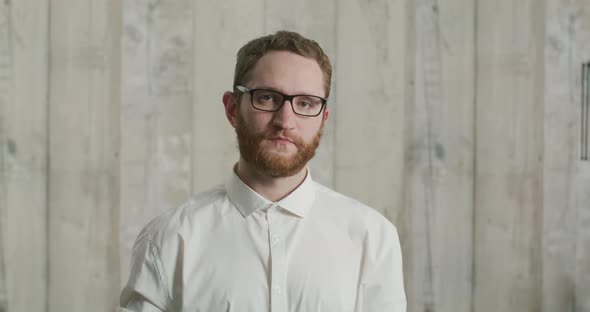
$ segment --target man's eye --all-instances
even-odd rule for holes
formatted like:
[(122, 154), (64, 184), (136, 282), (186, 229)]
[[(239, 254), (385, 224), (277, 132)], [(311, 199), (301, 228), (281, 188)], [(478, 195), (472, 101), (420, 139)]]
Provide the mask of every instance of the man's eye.
[(274, 102), (276, 98), (277, 97), (272, 94), (269, 93), (265, 94), (260, 94), (257, 98), (258, 101), (267, 102)]

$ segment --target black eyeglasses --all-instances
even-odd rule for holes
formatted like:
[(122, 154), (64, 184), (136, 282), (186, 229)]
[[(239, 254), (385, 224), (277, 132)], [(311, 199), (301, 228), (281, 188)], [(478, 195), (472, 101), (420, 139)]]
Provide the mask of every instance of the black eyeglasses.
[(321, 97), (310, 95), (287, 95), (274, 90), (262, 89), (250, 89), (243, 86), (237, 85), (236, 89), (244, 93), (249, 93), (251, 98), (251, 103), (254, 109), (269, 112), (275, 112), (280, 110), (285, 100), (290, 101), (292, 109), (295, 114), (308, 117), (314, 117), (320, 114), (326, 104), (327, 100)]

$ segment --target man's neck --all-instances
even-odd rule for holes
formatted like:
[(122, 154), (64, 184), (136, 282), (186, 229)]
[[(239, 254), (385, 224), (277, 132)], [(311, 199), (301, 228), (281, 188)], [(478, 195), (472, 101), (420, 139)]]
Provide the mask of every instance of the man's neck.
[(299, 172), (292, 176), (284, 177), (272, 177), (261, 174), (246, 162), (241, 157), (235, 168), (235, 171), (239, 178), (247, 185), (256, 192), (265, 198), (273, 202), (279, 201), (295, 190), (304, 180), (307, 174), (307, 168), (305, 167)]

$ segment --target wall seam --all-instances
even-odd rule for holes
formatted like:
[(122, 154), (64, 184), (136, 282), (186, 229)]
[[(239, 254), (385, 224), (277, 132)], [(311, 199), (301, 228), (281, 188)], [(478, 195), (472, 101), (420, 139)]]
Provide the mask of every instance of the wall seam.
[(479, 10), (478, 0), (474, 0), (473, 5), (473, 25), (474, 29), (473, 34), (473, 114), (472, 124), (473, 142), (473, 155), (472, 170), (473, 174), (472, 181), (472, 218), (471, 231), (472, 235), (471, 246), (471, 285), (470, 308), (472, 312), (476, 311), (475, 305), (476, 297), (476, 261), (477, 257), (476, 248), (476, 238), (477, 202), (477, 162), (478, 152), (477, 119), (478, 113), (477, 106), (477, 102), (479, 83), (478, 74), (479, 70), (478, 65), (478, 58), (479, 54), (478, 43), (478, 8)]

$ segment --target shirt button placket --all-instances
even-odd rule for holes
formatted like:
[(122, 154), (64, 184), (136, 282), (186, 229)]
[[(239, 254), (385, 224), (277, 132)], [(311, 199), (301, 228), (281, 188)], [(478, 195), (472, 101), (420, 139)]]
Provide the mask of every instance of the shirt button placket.
[(285, 251), (284, 240), (282, 240), (280, 234), (279, 215), (276, 206), (273, 205), (270, 209), (267, 210), (267, 219), (269, 235), (269, 244), (271, 260), (270, 275), (271, 275), (270, 296), (271, 307), (270, 311), (277, 312), (287, 311), (285, 281), (285, 272), (286, 272), (284, 255)]

